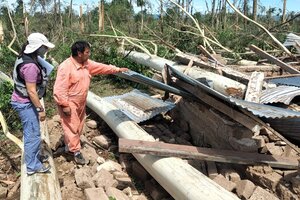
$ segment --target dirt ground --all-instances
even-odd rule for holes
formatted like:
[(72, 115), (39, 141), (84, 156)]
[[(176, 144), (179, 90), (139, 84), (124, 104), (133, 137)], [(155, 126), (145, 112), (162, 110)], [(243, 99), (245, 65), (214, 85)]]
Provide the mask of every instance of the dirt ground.
[[(132, 173), (132, 169), (129, 163), (137, 162), (134, 157), (129, 154), (124, 154), (120, 155), (117, 144), (118, 140), (116, 136), (104, 121), (95, 114), (88, 111), (86, 121), (95, 121), (97, 124), (97, 128), (89, 128), (86, 124), (83, 131), (84, 141), (81, 141), (82, 145), (82, 149), (84, 149), (88, 146), (93, 148), (98, 156), (105, 160), (110, 160), (119, 163), (122, 167), (122, 171), (131, 179), (130, 190), (131, 199), (138, 199), (143, 200), (145, 199), (152, 200), (151, 194), (151, 190), (158, 190), (158, 191), (164, 199), (173, 199), (169, 194), (165, 192), (163, 188), (147, 173), (148, 180), (141, 180)], [(77, 165), (74, 161), (73, 157), (62, 153), (63, 145), (62, 129), (57, 116), (55, 116), (51, 119), (47, 119), (48, 130), (50, 138), (51, 147), (62, 194), (62, 199), (67, 200), (82, 200), (86, 199), (86, 195), (84, 193), (84, 188), (79, 187), (76, 181), (75, 174), (79, 169), (83, 168), (83, 166)], [(6, 198), (3, 199), (20, 199), (20, 180), (21, 150), (12, 142), (3, 136), (0, 142), (1, 147), (0, 152), (0, 199)], [(104, 135), (109, 139), (110, 143), (108, 148), (94, 145), (92, 141), (93, 137)], [(89, 160), (91, 161), (84, 167), (87, 167), (89, 171), (96, 173), (97, 162)], [(146, 126), (152, 126), (151, 123), (155, 123), (163, 119), (160, 115), (154, 119), (141, 125)], [(146, 188), (146, 185), (157, 185), (157, 188)], [(21, 138), (21, 133), (18, 133), (18, 137)], [(84, 154), (90, 156), (89, 152)], [(150, 184), (146, 182), (152, 182)]]

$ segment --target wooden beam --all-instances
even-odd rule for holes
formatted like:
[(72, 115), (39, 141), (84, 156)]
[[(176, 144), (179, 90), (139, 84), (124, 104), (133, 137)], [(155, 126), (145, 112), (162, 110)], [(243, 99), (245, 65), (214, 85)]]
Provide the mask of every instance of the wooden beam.
[(204, 148), (192, 146), (185, 145), (171, 144), (160, 142), (154, 142), (138, 140), (133, 140), (119, 138), (119, 152), (146, 154), (161, 156), (175, 157), (195, 159), (227, 163), (242, 164), (250, 165), (265, 164), (270, 165), (271, 167), (287, 169), (298, 169), (298, 162), (297, 158), (276, 156), (272, 155), (268, 155), (255, 153), (241, 152), (229, 150), (218, 149)]
[(300, 72), (300, 71), (299, 71), (288, 65), (282, 61), (271, 55), (262, 50), (256, 46), (254, 45), (250, 45), (250, 47), (248, 47), (258, 55), (269, 60), (272, 63), (277, 65), (286, 71), (292, 74), (299, 74)]
[(198, 46), (198, 47), (203, 54), (210, 59), (216, 62), (218, 62), (218, 60), (211, 55), (206, 49), (206, 48), (201, 45)]
[(278, 72), (280, 69), (281, 68), (275, 65), (257, 65), (243, 66), (239, 66), (235, 65), (237, 66), (230, 66), (234, 69), (241, 72), (252, 72), (256, 71), (261, 72), (267, 72), (269, 71)]
[(186, 90), (194, 95), (200, 100), (205, 103), (216, 109), (222, 113), (226, 115), (235, 121), (245, 126), (245, 127), (249, 129), (256, 134), (258, 134), (261, 128), (256, 122), (249, 117), (244, 114), (225, 104), (210, 96), (204, 92), (199, 88), (190, 85), (182, 81), (178, 80), (176, 80), (176, 84), (180, 87)]

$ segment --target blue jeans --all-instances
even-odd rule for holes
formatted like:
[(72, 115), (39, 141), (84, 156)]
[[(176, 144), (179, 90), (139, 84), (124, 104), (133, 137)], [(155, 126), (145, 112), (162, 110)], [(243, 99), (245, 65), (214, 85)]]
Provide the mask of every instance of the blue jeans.
[(35, 171), (40, 170), (43, 166), (40, 160), (39, 161), (40, 151), (41, 140), (40, 129), (40, 125), (37, 111), (32, 103), (25, 103), (11, 102), (12, 107), (17, 111), (21, 120), (23, 128), (24, 151), (25, 160), (27, 171)]

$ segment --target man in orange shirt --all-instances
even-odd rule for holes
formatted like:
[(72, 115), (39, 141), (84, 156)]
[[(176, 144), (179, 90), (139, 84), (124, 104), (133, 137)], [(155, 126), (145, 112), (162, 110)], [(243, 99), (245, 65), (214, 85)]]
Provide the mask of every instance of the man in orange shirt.
[(112, 74), (127, 71), (127, 68), (119, 68), (113, 65), (108, 65), (89, 60), (90, 54), (90, 44), (85, 41), (77, 41), (71, 46), (72, 55), (62, 63), (58, 68), (56, 80), (54, 86), (54, 98), (57, 104), (62, 126), (64, 133), (64, 141), (66, 146), (66, 150), (73, 154), (75, 162), (78, 164), (85, 165), (85, 160), (80, 152), (81, 147), (80, 142), (80, 135), (82, 131), (84, 123), (85, 115), (86, 100), (89, 88), (91, 76), (102, 74)]

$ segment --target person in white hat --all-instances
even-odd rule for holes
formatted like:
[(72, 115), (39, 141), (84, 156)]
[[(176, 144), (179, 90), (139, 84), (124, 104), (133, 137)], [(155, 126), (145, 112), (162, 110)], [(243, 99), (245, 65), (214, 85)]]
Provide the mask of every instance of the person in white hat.
[(45, 95), (48, 78), (46, 70), (38, 61), (38, 56), (43, 57), (49, 48), (54, 48), (55, 45), (49, 42), (47, 38), (42, 33), (32, 33), (27, 37), (27, 42), (23, 47), (15, 63), (13, 74), (14, 86), (14, 90), (11, 99), (11, 105), (18, 113), (22, 122), (24, 138), (24, 149), (25, 161), (27, 169), (27, 174), (30, 175), (37, 173), (44, 173), (49, 172), (50, 166), (43, 165), (42, 163), (47, 160), (47, 157), (40, 154), (41, 139), (40, 134), (40, 121), (44, 121), (46, 116), (45, 111), (41, 104), (40, 99)]

